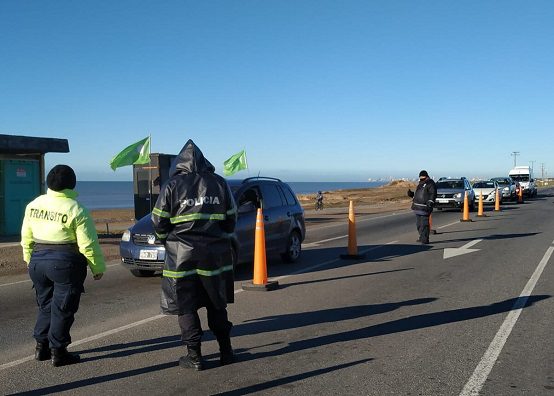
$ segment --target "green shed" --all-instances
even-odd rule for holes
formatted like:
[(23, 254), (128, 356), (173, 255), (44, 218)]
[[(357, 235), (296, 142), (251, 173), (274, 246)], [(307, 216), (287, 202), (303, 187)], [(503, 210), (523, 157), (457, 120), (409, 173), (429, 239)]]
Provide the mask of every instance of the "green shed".
[(16, 235), (20, 233), (25, 207), (32, 200), (45, 191), (44, 184), (45, 177), (44, 160), (44, 155), (49, 152), (55, 152), (66, 153), (70, 151), (67, 139), (32, 137), (0, 134), (0, 236)]

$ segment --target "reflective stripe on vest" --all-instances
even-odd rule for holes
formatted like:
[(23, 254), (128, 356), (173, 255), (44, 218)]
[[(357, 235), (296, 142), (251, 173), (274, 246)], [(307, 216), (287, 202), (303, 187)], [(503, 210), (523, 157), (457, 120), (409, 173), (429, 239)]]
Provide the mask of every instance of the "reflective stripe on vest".
[(163, 211), (162, 210), (158, 208), (154, 208), (152, 211), (152, 213), (160, 217), (169, 218), (170, 218), (170, 213)]
[(235, 208), (233, 208), (229, 210), (225, 213), (228, 215), (233, 215), (237, 213), (237, 209)]
[(219, 275), (224, 272), (233, 270), (233, 265), (228, 265), (215, 270), (207, 270), (197, 269), (185, 271), (177, 271), (163, 270), (163, 276), (173, 278), (184, 278), (184, 277), (197, 274), (203, 276), (215, 276)]
[(174, 217), (170, 218), (171, 224), (176, 224), (184, 222), (192, 221), (197, 220), (226, 220), (226, 214), (218, 214), (196, 213), (191, 213), (193, 214), (188, 214)]

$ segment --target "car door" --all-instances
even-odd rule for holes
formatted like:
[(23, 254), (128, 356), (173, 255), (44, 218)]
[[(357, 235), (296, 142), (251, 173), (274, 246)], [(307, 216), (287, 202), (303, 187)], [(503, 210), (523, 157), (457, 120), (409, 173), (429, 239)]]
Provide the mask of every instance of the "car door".
[(471, 205), (475, 200), (475, 195), (472, 187), (469, 181), (467, 179), (463, 182), (465, 182), (465, 189), (467, 192), (469, 205)]
[(235, 232), (239, 245), (238, 257), (240, 262), (245, 262), (253, 260), (254, 251), (255, 229), (257, 210), (261, 204), (261, 194), (259, 190), (259, 186), (249, 186), (245, 189), (237, 192), (236, 199), (238, 207), (238, 213), (237, 224), (235, 228)]
[(264, 221), (266, 242), (266, 250), (280, 253), (284, 251), (288, 235), (286, 227), (287, 223), (286, 208), (283, 195), (276, 183), (271, 182), (261, 184), (262, 200), (262, 205), (264, 217)]

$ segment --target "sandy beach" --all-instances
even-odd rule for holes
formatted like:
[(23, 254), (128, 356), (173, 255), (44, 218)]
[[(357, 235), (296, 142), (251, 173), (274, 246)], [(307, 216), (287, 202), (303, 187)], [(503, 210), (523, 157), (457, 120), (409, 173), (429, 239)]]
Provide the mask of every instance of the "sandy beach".
[[(357, 207), (363, 207), (363, 214), (380, 213), (409, 208), (411, 202), (406, 193), (409, 188), (415, 189), (415, 183), (402, 181), (393, 181), (386, 185), (374, 188), (346, 190), (324, 191), (324, 202), (325, 208), (332, 208), (348, 207), (351, 199)], [(119, 259), (119, 243), (122, 232), (134, 224), (134, 209), (113, 209), (91, 210), (91, 214), (95, 222), (101, 246), (107, 261)], [(4, 275), (22, 273), (26, 272), (26, 266), (22, 259), (21, 247), (17, 243), (20, 239), (15, 237), (12, 242), (1, 247), (2, 253), (0, 257), (0, 276)], [(315, 194), (298, 194), (298, 199), (305, 210), (308, 225), (310, 216), (314, 215)], [(318, 217), (325, 216), (325, 210), (316, 213)], [(336, 216), (329, 216), (329, 221), (336, 221)]]

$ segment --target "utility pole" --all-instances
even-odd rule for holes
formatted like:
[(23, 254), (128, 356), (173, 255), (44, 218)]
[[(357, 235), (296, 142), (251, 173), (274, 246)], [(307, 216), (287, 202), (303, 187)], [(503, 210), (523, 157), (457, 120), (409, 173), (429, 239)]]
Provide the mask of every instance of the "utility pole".
[(516, 167), (517, 161), (517, 156), (521, 153), (519, 152), (515, 151), (510, 154), (514, 157), (514, 167)]
[(533, 160), (532, 160), (528, 162), (532, 163), (531, 164), (531, 169), (533, 172), (534, 174), (534, 163), (537, 161)]
[(545, 163), (541, 163), (541, 179), (545, 180), (544, 179), (544, 169)]

